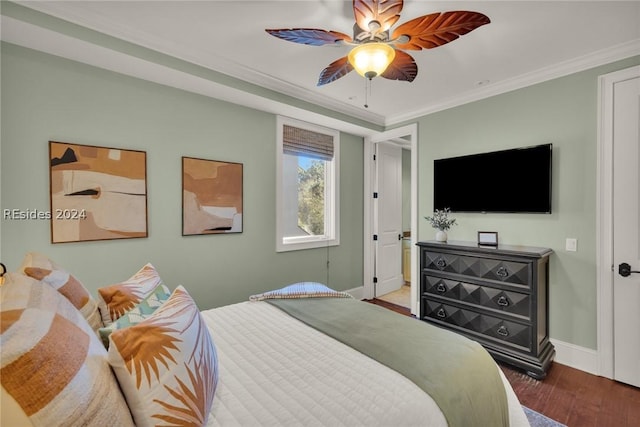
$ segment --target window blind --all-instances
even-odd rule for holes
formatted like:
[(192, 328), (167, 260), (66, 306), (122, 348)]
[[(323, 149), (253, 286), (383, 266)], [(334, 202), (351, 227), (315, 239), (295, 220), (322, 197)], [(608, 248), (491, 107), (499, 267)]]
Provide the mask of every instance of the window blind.
[(283, 125), (283, 151), (285, 154), (300, 155), (322, 160), (329, 161), (333, 159), (334, 151), (333, 136), (287, 125)]

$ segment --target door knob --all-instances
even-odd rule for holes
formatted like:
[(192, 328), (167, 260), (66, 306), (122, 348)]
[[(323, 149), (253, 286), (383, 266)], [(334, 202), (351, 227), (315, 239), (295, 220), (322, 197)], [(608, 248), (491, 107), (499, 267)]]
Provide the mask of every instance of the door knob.
[(640, 273), (640, 271), (635, 271), (631, 270), (631, 266), (627, 263), (621, 263), (620, 265), (619, 263), (619, 268), (618, 272), (621, 276), (626, 277), (633, 273)]

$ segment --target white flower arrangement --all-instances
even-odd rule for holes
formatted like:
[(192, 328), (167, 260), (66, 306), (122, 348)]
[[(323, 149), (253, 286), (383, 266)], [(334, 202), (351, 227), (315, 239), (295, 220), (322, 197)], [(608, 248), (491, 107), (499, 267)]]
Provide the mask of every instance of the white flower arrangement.
[(450, 208), (445, 208), (441, 210), (436, 209), (432, 217), (427, 216), (423, 218), (429, 221), (432, 227), (441, 231), (446, 231), (452, 227), (450, 226), (456, 225), (456, 219), (454, 218), (449, 219), (448, 216), (450, 212)]

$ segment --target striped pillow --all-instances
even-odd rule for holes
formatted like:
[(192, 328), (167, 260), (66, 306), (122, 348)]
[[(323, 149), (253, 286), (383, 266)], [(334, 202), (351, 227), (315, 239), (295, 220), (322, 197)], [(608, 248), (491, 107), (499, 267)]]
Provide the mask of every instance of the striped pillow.
[(149, 317), (136, 325), (114, 331), (110, 336), (108, 359), (115, 372), (137, 426), (141, 427), (155, 425), (205, 425), (209, 416), (218, 379), (218, 366), (216, 350), (204, 321), (194, 301), (182, 286), (178, 286), (166, 302)]
[(131, 415), (108, 363), (105, 350), (97, 336), (77, 309), (59, 293), (48, 285), (18, 273), (9, 273), (0, 291), (0, 347), (0, 375), (3, 395), (8, 394), (34, 426), (106, 425), (133, 426)]
[(124, 314), (109, 325), (98, 330), (100, 336), (106, 348), (109, 346), (109, 335), (115, 330), (125, 328), (139, 323), (148, 317), (168, 299), (171, 294), (170, 290), (162, 283), (154, 289), (148, 296), (132, 309)]
[(59, 266), (45, 255), (34, 252), (30, 252), (25, 255), (20, 271), (24, 272), (28, 276), (46, 283), (55, 289), (67, 298), (82, 314), (94, 331), (103, 326), (97, 304), (83, 284), (72, 275)]
[(133, 308), (138, 304), (156, 288), (162, 281), (158, 273), (152, 264), (148, 263), (126, 281), (104, 287), (98, 289), (98, 305), (104, 326), (108, 326), (114, 321)]
[(262, 294), (252, 295), (249, 298), (250, 301), (260, 301), (268, 299), (289, 299), (312, 298), (324, 298), (328, 297), (337, 298), (353, 298), (349, 293), (334, 290), (321, 283), (315, 282), (298, 282), (279, 289), (270, 291)]

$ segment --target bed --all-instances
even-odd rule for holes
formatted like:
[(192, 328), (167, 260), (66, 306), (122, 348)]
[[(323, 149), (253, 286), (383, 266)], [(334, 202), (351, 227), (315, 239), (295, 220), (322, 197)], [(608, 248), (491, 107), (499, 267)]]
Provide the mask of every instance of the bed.
[[(485, 351), (468, 339), (331, 290), (319, 284), (301, 284), (256, 296), (253, 300), (200, 312), (184, 287), (169, 290), (150, 263), (125, 281), (102, 288), (95, 299), (77, 279), (42, 255), (28, 254), (18, 272), (8, 274), (1, 289), (2, 329), (0, 338), (2, 347), (2, 425), (141, 425), (274, 426), (406, 426), (486, 425), (482, 417), (498, 417), (491, 425), (529, 426), (527, 418), (506, 378)], [(447, 350), (434, 350), (434, 355), (425, 355), (424, 350), (453, 337), (454, 346), (469, 347), (475, 355), (467, 357), (465, 349), (459, 359)], [(414, 368), (426, 359), (434, 361), (434, 373)], [(485, 407), (504, 404), (504, 413), (493, 414)], [(77, 346), (82, 348), (81, 356), (69, 361)], [(51, 391), (52, 378), (65, 378)], [(466, 378), (475, 377), (475, 385), (466, 386)], [(39, 355), (50, 346), (53, 354)], [(376, 345), (383, 339), (394, 345)], [(426, 344), (414, 334), (425, 335)], [(55, 337), (49, 337), (55, 329), (61, 330)], [(170, 329), (178, 332), (172, 335), (165, 332)]]

